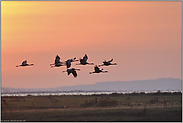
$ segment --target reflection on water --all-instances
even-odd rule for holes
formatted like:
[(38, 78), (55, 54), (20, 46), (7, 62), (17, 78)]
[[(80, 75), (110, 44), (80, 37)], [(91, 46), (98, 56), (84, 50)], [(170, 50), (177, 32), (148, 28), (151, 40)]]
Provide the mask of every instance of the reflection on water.
[[(62, 95), (94, 95), (109, 94), (115, 93), (122, 94), (137, 93), (155, 93), (158, 91), (156, 90), (152, 91), (117, 91), (119, 92), (113, 91), (105, 91), (107, 92), (103, 91), (95, 91), (91, 92), (93, 91), (76, 92), (72, 91), (64, 92), (29, 92), (31, 93), (26, 92), (24, 93), (25, 92), (15, 93), (4, 93), (2, 94), (1, 92), (1, 96), (39, 96), (54, 95), (59, 95), (57, 96)], [(169, 91), (160, 91), (163, 92), (168, 92), (172, 93), (177, 92), (181, 92), (182, 94), (182, 91), (180, 90), (174, 91), (173, 89), (172, 91), (168, 90)]]

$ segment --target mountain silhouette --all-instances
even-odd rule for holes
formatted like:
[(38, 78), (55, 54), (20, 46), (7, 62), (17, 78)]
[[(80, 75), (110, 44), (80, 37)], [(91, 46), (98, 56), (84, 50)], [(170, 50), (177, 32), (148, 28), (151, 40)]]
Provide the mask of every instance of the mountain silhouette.
[(97, 84), (82, 85), (68, 86), (53, 88), (43, 88), (37, 89), (31, 88), (33, 89), (17, 88), (1, 88), (1, 94), (6, 93), (31, 92), (51, 92), (70, 91), (155, 91), (159, 90), (166, 91), (170, 91), (174, 90), (175, 91), (182, 90), (182, 81), (181, 79), (173, 78), (159, 78), (161, 79), (147, 80), (143, 80), (125, 81), (117, 81), (99, 82), (95, 83)]

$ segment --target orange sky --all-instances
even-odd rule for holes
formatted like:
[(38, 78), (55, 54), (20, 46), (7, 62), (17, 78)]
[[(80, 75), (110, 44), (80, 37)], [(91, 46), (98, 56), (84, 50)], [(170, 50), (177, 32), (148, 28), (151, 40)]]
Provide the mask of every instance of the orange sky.
[[(118, 81), (151, 79), (155, 79), (165, 77), (181, 78), (181, 5), (182, 5), (181, 1), (173, 2), (158, 1), (156, 2), (131, 2), (127, 1), (109, 2), (87, 2), (45, 1), (1, 1), (1, 21), (2, 71), (2, 79), (1, 83), (2, 87), (10, 87), (41, 88), (56, 87), (83, 84), (93, 84), (97, 82), (110, 81)], [(103, 60), (108, 60), (112, 58), (118, 64), (117, 66), (103, 67), (103, 69), (110, 71), (106, 74), (99, 74), (89, 75), (88, 73), (93, 70), (93, 66), (76, 66), (74, 62), (71, 67), (80, 68), (77, 79), (72, 76), (67, 76), (66, 73), (61, 72), (66, 69), (65, 67), (55, 68), (50, 68), (49, 64), (54, 62), (54, 58), (57, 54), (61, 57), (61, 61), (75, 57), (79, 58), (83, 57), (85, 53), (89, 56), (88, 62), (93, 62), (96, 64), (101, 64)], [(30, 62), (35, 64), (34, 66), (22, 68), (14, 67), (26, 59)]]

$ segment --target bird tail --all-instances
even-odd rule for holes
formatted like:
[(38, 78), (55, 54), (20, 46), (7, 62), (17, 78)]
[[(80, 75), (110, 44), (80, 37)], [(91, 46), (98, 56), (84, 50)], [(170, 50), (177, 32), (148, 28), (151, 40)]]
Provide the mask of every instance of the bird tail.
[(55, 66), (51, 66), (51, 68), (53, 67), (57, 67)]

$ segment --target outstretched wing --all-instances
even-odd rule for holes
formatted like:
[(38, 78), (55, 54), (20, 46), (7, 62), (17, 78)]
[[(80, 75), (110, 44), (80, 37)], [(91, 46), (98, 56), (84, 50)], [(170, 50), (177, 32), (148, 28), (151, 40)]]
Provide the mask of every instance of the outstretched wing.
[(95, 71), (99, 71), (99, 69), (96, 65), (94, 68)]
[(66, 61), (67, 68), (69, 68), (71, 65), (71, 61), (69, 60)]
[(55, 59), (55, 64), (59, 63), (60, 61), (60, 57), (57, 55)]
[(83, 64), (85, 64), (86, 63), (84, 59), (80, 59), (80, 63)]
[(109, 63), (113, 61), (114, 60), (112, 59), (107, 62)]
[(72, 73), (74, 77), (77, 77), (77, 74), (75, 70), (73, 70)]
[(71, 71), (67, 71), (68, 75), (70, 75)]
[(26, 60), (22, 62), (22, 65), (26, 65), (27, 64), (27, 60)]
[(84, 61), (86, 62), (88, 58), (88, 57), (85, 53), (85, 56), (83, 58)]

